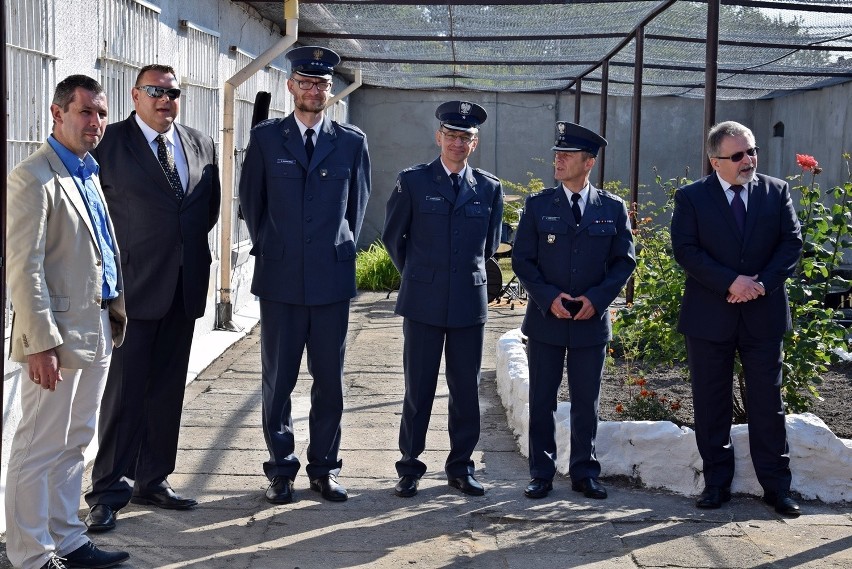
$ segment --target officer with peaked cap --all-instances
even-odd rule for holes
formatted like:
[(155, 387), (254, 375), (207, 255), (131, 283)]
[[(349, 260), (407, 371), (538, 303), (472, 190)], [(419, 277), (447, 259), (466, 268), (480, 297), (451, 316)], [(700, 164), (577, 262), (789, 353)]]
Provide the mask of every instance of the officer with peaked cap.
[(522, 329), (528, 337), (529, 371), (529, 463), (531, 480), (524, 493), (529, 498), (544, 498), (552, 489), (557, 454), (554, 415), (559, 387), (566, 366), (571, 401), (569, 470), (573, 489), (590, 498), (602, 499), (607, 497), (606, 489), (599, 483), (600, 466), (595, 451), (600, 386), (607, 344), (611, 337), (610, 305), (623, 288), (636, 265), (632, 235), (626, 206), (621, 199), (590, 184), (589, 177), (599, 151), (608, 141), (586, 128), (570, 122), (557, 122), (557, 139), (552, 149), (555, 153), (555, 177), (559, 185), (528, 196), (516, 233), (512, 256), (512, 267), (530, 297)]
[(426, 472), (426, 465), (417, 458), (423, 453), (443, 350), (445, 357), (447, 382), (450, 394), (448, 426), (452, 448), (444, 466), (449, 485), (469, 495), (483, 495), (484, 489), (474, 476), (475, 466), (471, 457), (479, 438), (480, 428), (478, 389), (487, 305), (485, 261), (495, 253), (500, 237), (503, 199), (500, 181), (490, 173), (468, 166), (468, 159), (477, 147), (479, 126), (487, 119), (486, 111), (479, 105), (466, 101), (453, 101), (441, 104), (435, 112), (440, 124), (434, 136), (441, 155), (429, 164), (419, 164), (400, 173), (387, 205), (383, 239), (391, 258), (402, 277), (395, 313), (404, 317), (404, 359), (405, 393), (398, 445), (403, 457), (395, 464), (400, 479), (395, 488), (396, 496), (409, 497), (416, 495), (419, 478)]
[(260, 297), (263, 421), (263, 430), (270, 458), (262, 465), (270, 483), (265, 495), (268, 502), (283, 504), (293, 500), (293, 481), (301, 465), (295, 451), (290, 395), (296, 383), (303, 352), (307, 349), (309, 369), (313, 382), (306, 469), (311, 487), (329, 501), (345, 501), (349, 495), (337, 479), (342, 465), (339, 455), (343, 401), (343, 366), (350, 300), (355, 294), (355, 262), (356, 246), (370, 191), (370, 165), (366, 136), (357, 127), (332, 121), (324, 112), (330, 93), (334, 66), (341, 60), (334, 51), (316, 46), (294, 48), (287, 55), (293, 71), (286, 85), (293, 97), (295, 109), (288, 117), (263, 121), (252, 130), (239, 185), (241, 206), (252, 242), (255, 261), (251, 292)]

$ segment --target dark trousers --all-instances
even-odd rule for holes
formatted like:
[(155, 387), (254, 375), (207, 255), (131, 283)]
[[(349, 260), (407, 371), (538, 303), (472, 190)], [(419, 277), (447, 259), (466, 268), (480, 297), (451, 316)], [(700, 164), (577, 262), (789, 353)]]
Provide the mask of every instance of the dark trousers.
[(531, 477), (550, 480), (555, 476), (557, 451), (555, 439), (555, 414), (558, 393), (567, 359), (567, 377), (570, 396), (570, 439), (569, 472), (572, 479), (578, 481), (588, 477), (597, 478), (600, 473), (600, 465), (596, 457), (595, 444), (597, 430), (600, 388), (606, 348), (606, 344), (581, 348), (571, 348), (543, 343), (528, 339), (528, 350), (530, 381), (529, 388), (529, 463)]
[(181, 416), (195, 319), (187, 317), (184, 307), (182, 281), (180, 277), (172, 303), (166, 314), (159, 320), (128, 319), (127, 331), (123, 345), (114, 350), (100, 412), (99, 425), (99, 448), (92, 470), (92, 491), (84, 496), (88, 505), (105, 504), (117, 510), (125, 506), (133, 495), (149, 494), (170, 487), (166, 479), (175, 469)]
[(693, 396), (696, 438), (698, 449), (703, 461), (705, 484), (709, 486), (730, 487), (735, 471), (734, 451), (730, 435), (733, 410), (733, 379), (735, 352), (739, 353), (745, 376), (750, 451), (757, 478), (764, 490), (774, 492), (790, 489), (791, 478), (784, 412), (780, 390), (782, 375), (782, 339), (753, 338), (741, 322), (734, 339), (723, 342), (715, 342), (687, 336), (686, 341)]
[(343, 370), (350, 301), (317, 306), (306, 306), (261, 300), (262, 421), (264, 435), (270, 456), (263, 466), (266, 477), (284, 476), (294, 479), (301, 465), (295, 453), (291, 396), (297, 380), (303, 353), (307, 350), (308, 371), (313, 380), (311, 391), (311, 406), (308, 423), (310, 441), (308, 447), (306, 472), (311, 480), (332, 474), (338, 475), (342, 464), (339, 455), (343, 406)]
[(449, 391), (448, 412), (448, 427), (450, 442), (450, 451), (445, 464), (445, 471), (450, 478), (462, 477), (474, 473), (475, 467), (471, 457), (479, 439), (480, 429), (480, 416), (478, 392), (484, 336), (484, 324), (460, 328), (435, 327), (405, 318), (403, 326), (404, 336), (404, 359), (405, 393), (399, 437), (399, 447), (403, 457), (395, 464), (399, 476), (408, 475), (422, 476), (426, 471), (426, 464), (417, 459), (424, 450), (427, 432), (436, 391), (442, 351), (445, 356), (445, 372)]

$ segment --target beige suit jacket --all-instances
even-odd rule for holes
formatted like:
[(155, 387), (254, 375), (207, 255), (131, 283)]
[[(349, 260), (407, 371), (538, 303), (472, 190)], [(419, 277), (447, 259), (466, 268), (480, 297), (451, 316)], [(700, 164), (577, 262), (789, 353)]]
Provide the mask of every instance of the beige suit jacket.
[[(49, 144), (45, 143), (11, 172), (8, 178), (6, 231), (7, 239), (7, 282), (13, 309), (11, 340), (11, 360), (26, 363), (28, 355), (56, 348), (61, 368), (83, 369), (93, 361), (98, 346), (102, 293), (102, 266), (100, 250), (86, 205), (74, 181), (59, 157)], [(125, 296), (121, 293), (109, 306), (113, 345), (121, 346), (126, 328)], [(120, 259), (116, 258), (119, 291), (123, 289)], [(106, 204), (98, 179), (94, 180), (105, 208)], [(112, 224), (109, 220), (109, 230), (118, 251)]]

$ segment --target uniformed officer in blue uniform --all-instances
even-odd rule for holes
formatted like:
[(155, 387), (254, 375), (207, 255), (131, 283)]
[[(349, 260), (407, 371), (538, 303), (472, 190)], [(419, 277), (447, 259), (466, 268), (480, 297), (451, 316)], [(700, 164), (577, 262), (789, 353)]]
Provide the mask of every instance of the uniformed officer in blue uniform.
[(528, 336), (530, 385), (529, 402), (529, 463), (532, 480), (524, 491), (528, 498), (544, 498), (552, 489), (556, 454), (554, 412), (567, 358), (567, 375), (570, 394), (570, 473), (573, 489), (590, 498), (606, 499), (606, 490), (599, 482), (600, 467), (595, 451), (600, 386), (607, 344), (611, 337), (611, 322), (608, 308), (624, 286), (636, 265), (632, 235), (626, 207), (621, 199), (590, 184), (588, 177), (600, 148), (608, 142), (595, 133), (577, 124), (557, 121), (557, 139), (555, 145), (555, 177), (559, 185), (528, 196), (516, 233), (512, 258), (513, 269), (531, 298), (521, 330)]
[(265, 120), (252, 130), (239, 185), (241, 206), (253, 245), (251, 253), (256, 257), (251, 291), (260, 298), (263, 430), (270, 456), (263, 469), (270, 481), (265, 498), (275, 504), (293, 501), (293, 481), (301, 465), (294, 449), (290, 396), (296, 382), (303, 352), (307, 348), (308, 368), (313, 380), (306, 468), (311, 488), (330, 501), (346, 501), (347, 490), (336, 480), (342, 465), (339, 454), (343, 405), (342, 381), (350, 299), (356, 295), (355, 272), (356, 245), (370, 191), (370, 165), (366, 137), (358, 128), (333, 121), (323, 113), (330, 94), (333, 68), (341, 59), (334, 51), (309, 45), (287, 53), (293, 71), (286, 84), (294, 99), (295, 111), (285, 118)]
[(441, 104), (435, 112), (440, 124), (435, 135), (436, 144), (441, 148), (440, 156), (430, 164), (421, 164), (401, 172), (387, 204), (383, 240), (394, 263), (403, 276), (395, 311), (403, 317), (405, 394), (398, 444), (403, 457), (395, 464), (400, 479), (395, 488), (396, 496), (409, 497), (416, 495), (419, 478), (426, 472), (426, 465), (418, 459), (424, 448), (443, 350), (446, 360), (446, 377), (450, 394), (448, 426), (451, 448), (445, 467), (449, 485), (474, 496), (485, 494), (482, 486), (473, 476), (475, 467), (471, 457), (479, 438), (480, 422), (478, 391), (485, 322), (487, 318), (487, 294), (485, 261), (494, 254), (499, 243), (503, 201), (500, 180), (489, 173), (466, 164), (478, 143), (478, 128), (487, 118), (486, 110), (466, 100)]

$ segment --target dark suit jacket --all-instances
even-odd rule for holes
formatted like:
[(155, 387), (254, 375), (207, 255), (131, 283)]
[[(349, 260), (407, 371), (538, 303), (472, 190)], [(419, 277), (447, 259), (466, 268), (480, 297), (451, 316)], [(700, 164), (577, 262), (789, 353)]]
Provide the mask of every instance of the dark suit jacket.
[(455, 195), (451, 182), (438, 158), (430, 164), (422, 164), (401, 172), (387, 203), (383, 239), (392, 260), (403, 277), (396, 306), (396, 313), (418, 322), (441, 327), (465, 327), (483, 323), (487, 320), (487, 284), (485, 260), (493, 256), (499, 243), (503, 202), (500, 180), (489, 173), (471, 167), (466, 170), (466, 177), (460, 181), (459, 196)]
[[(677, 190), (671, 228), (671, 235), (675, 259), (687, 273), (678, 329), (683, 334), (713, 341), (723, 341), (732, 338), (741, 317), (752, 336), (763, 338), (781, 337), (791, 326), (789, 305), (784, 282), (792, 275), (802, 248), (799, 224), (786, 181), (759, 174), (756, 180), (746, 186), (748, 193), (747, 214), (744, 235), (740, 233), (717, 176), (714, 172), (708, 177)], [(766, 295), (745, 303), (730, 303), (726, 302), (727, 290), (739, 274), (751, 276), (757, 274), (766, 289)]]
[(132, 319), (154, 320), (163, 317), (172, 303), (179, 274), (182, 267), (184, 304), (188, 318), (198, 318), (204, 314), (210, 273), (211, 255), (207, 235), (217, 222), (221, 197), (219, 174), (214, 144), (210, 136), (176, 123), (176, 127), (188, 162), (189, 191), (181, 202), (177, 200), (160, 164), (132, 114), (126, 120), (108, 125), (103, 141), (92, 153), (101, 166), (100, 178), (114, 224), (120, 249), (128, 317)]
[[(578, 348), (602, 344), (611, 339), (611, 321), (608, 308), (624, 286), (636, 265), (632, 234), (625, 204), (621, 199), (605, 191), (590, 187), (588, 202), (579, 225), (575, 223), (570, 203), (561, 185), (528, 196), (516, 233), (512, 256), (513, 269), (531, 298), (521, 330), (530, 338), (543, 343)], [(557, 319), (550, 311), (551, 303), (562, 291), (575, 297), (585, 295), (595, 307), (596, 314), (588, 320)]]
[(370, 192), (370, 165), (366, 136), (354, 126), (339, 124), (325, 116), (321, 124), (315, 149), (310, 164), (293, 114), (281, 119), (271, 119), (258, 124), (252, 130), (240, 177), (239, 192), (241, 207), (253, 245), (251, 252), (256, 258), (251, 292), (266, 300), (301, 305), (321, 305), (343, 301), (355, 297), (355, 266), (356, 246)]

